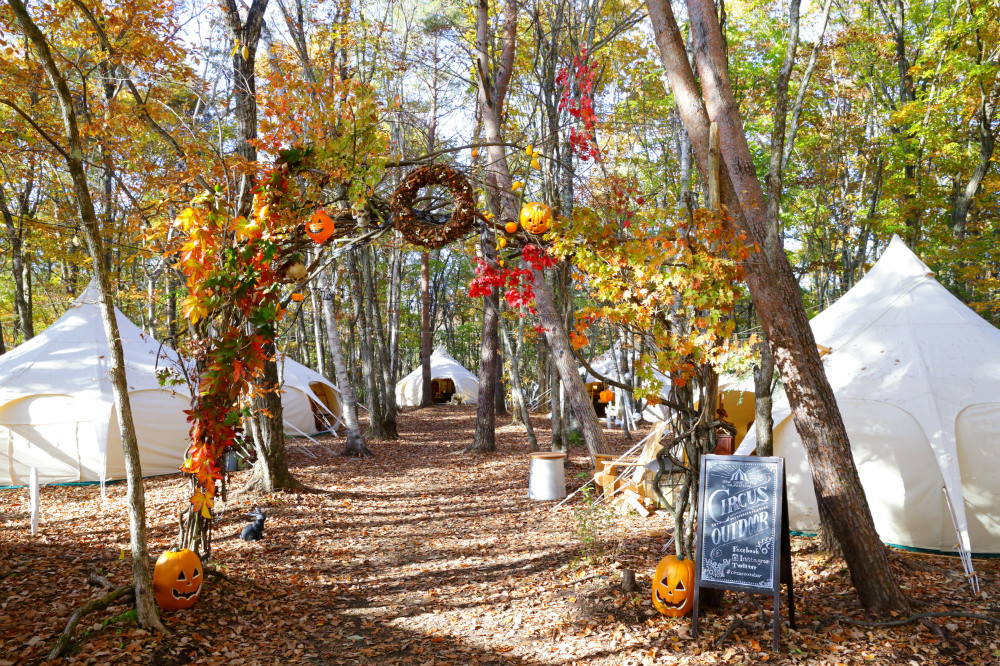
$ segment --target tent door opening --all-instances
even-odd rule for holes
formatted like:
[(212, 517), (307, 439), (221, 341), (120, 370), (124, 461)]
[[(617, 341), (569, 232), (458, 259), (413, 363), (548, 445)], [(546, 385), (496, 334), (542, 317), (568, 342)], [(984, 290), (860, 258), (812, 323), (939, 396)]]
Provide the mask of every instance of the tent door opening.
[(323, 385), (317, 382), (309, 383), (309, 387), (313, 394), (324, 404), (321, 407), (315, 400), (310, 397), (309, 401), (317, 432), (322, 432), (333, 429), (333, 418), (330, 413), (336, 414), (339, 406), (335, 405), (331, 405)]
[(591, 399), (596, 415), (600, 418), (604, 418), (606, 415), (606, 410), (609, 403), (605, 403), (600, 400), (600, 393), (608, 388), (606, 384), (602, 382), (592, 382), (585, 385)]
[(432, 380), (431, 385), (433, 400), (435, 404), (440, 404), (450, 402), (456, 391), (454, 381), (449, 378), (436, 378)]

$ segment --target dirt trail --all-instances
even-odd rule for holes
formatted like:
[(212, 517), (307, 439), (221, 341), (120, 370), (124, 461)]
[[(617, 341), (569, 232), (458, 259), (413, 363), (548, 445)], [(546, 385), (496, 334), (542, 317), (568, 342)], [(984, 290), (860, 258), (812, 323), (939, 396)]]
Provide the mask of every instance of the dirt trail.
[[(777, 656), (767, 654), (768, 631), (739, 629), (723, 648), (711, 647), (735, 613), (752, 623), (758, 615), (745, 597), (729, 598), (723, 612), (706, 616), (705, 637), (696, 645), (688, 641), (689, 621), (656, 616), (648, 599), (651, 572), (662, 553), (663, 537), (649, 536), (649, 530), (666, 528), (663, 518), (616, 517), (613, 528), (605, 519), (588, 518), (583, 525), (622, 548), (616, 557), (584, 562), (577, 504), (552, 512), (552, 503), (528, 500), (528, 448), (521, 428), (507, 424), (498, 430), (499, 453), (480, 457), (454, 453), (473, 440), (475, 407), (440, 406), (401, 414), (399, 442), (372, 442), (375, 460), (342, 459), (334, 454), (342, 441), (324, 437), (318, 445), (295, 439), (289, 451), (297, 474), (314, 492), (249, 496), (234, 492), (220, 512), (212, 561), (232, 580), (210, 583), (195, 609), (163, 615), (172, 637), (149, 636), (129, 623), (101, 624), (109, 615), (91, 616), (80, 626), (80, 649), (69, 657), (68, 664), (315, 664), (507, 665), (730, 663), (955, 663), (1000, 658), (998, 631), (990, 624), (941, 620), (951, 638), (945, 643), (918, 625), (870, 632), (836, 624), (814, 632), (811, 624), (833, 613), (859, 613), (843, 564), (823, 557), (810, 540), (794, 540), (800, 631), (783, 633), (786, 648)], [(29, 535), (27, 494), (23, 489), (0, 492), (0, 665), (40, 663), (72, 610), (99, 592), (85, 583), (89, 569), (98, 569), (117, 586), (129, 583), (124, 485), (115, 484), (103, 502), (96, 487), (51, 487), (42, 489), (42, 529), (37, 539)], [(992, 600), (972, 600), (953, 559), (893, 553), (894, 566), (909, 590), (924, 593), (915, 603), (920, 610), (958, 609), (997, 613)], [(151, 553), (171, 547), (187, 482), (177, 476), (146, 480)], [(264, 541), (248, 544), (235, 538), (255, 504), (268, 514)], [(567, 484), (574, 488), (590, 470), (589, 456), (582, 447), (572, 451), (567, 466)], [(996, 597), (998, 561), (977, 561), (987, 593)], [(635, 569), (640, 592), (626, 596), (619, 591), (621, 567)], [(540, 441), (548, 442), (547, 421), (536, 418)], [(608, 433), (619, 452), (627, 446), (618, 430)], [(249, 472), (240, 472), (231, 484), (236, 489)]]

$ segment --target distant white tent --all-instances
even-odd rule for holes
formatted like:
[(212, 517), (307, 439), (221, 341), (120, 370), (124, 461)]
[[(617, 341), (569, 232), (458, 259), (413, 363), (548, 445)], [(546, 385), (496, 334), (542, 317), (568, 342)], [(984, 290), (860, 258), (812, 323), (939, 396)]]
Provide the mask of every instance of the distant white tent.
[[(634, 378), (630, 370), (639, 356), (638, 352), (622, 348), (621, 344), (616, 342), (611, 348), (593, 359), (589, 366), (601, 376), (628, 385), (632, 385)], [(614, 393), (614, 398), (610, 405), (615, 409), (622, 401), (622, 389), (607, 385), (599, 378), (582, 366), (579, 370), (588, 391), (595, 402), (595, 409), (598, 404), (597, 397), (602, 390), (609, 389)], [(667, 413), (665, 407), (658, 405), (649, 405), (641, 412), (641, 418), (648, 422), (658, 422), (666, 420)], [(661, 383), (660, 395), (666, 397), (670, 390), (671, 378), (666, 374), (654, 369), (653, 377)]]
[(336, 430), (340, 423), (341, 407), (339, 392), (335, 385), (319, 373), (286, 356), (279, 358), (279, 367), (282, 380), (282, 407), (286, 435), (310, 435), (327, 430)]
[[(432, 393), (436, 402), (447, 402), (454, 395), (458, 395), (464, 403), (475, 403), (478, 397), (479, 385), (478, 378), (451, 356), (442, 345), (431, 354)], [(397, 383), (395, 391), (397, 404), (401, 406), (419, 406), (421, 401), (422, 383), (422, 368), (418, 367)]]
[[(109, 373), (109, 348), (98, 305), (99, 293), (93, 282), (58, 320), (31, 340), (0, 356), (0, 485), (27, 485), (31, 468), (37, 468), (40, 484), (67, 482), (96, 482), (125, 477), (124, 458)], [(189, 425), (183, 410), (190, 406), (186, 387), (173, 390), (159, 386), (156, 370), (178, 366), (176, 354), (144, 334), (116, 308), (117, 321), (125, 359), (127, 383), (144, 476), (177, 472), (188, 446)]]
[[(895, 236), (881, 258), (855, 287), (810, 322), (818, 344), (829, 350), (822, 359), (847, 428), (858, 469), (880, 538), (891, 544), (945, 551), (1000, 553), (1000, 331), (970, 310), (934, 279), (931, 271)], [(784, 457), (788, 484), (790, 522), (793, 529), (815, 530), (819, 519), (809, 466), (786, 399), (774, 401), (774, 455)], [(749, 432), (737, 453), (750, 453), (756, 446), (755, 432)]]

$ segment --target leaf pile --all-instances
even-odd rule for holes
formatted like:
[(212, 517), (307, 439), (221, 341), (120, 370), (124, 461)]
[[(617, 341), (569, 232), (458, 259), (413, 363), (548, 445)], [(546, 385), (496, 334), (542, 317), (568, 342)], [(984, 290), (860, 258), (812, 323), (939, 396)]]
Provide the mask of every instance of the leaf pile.
[[(441, 406), (407, 412), (400, 421), (401, 440), (370, 444), (378, 457), (364, 461), (334, 456), (342, 443), (327, 437), (321, 447), (304, 440), (289, 440), (296, 475), (313, 491), (254, 496), (232, 492), (219, 511), (212, 564), (229, 579), (210, 580), (197, 607), (163, 616), (171, 636), (150, 635), (127, 620), (104, 622), (128, 609), (122, 605), (85, 618), (76, 634), (79, 648), (64, 660), (76, 664), (301, 664), (305, 665), (402, 664), (437, 666), (580, 664), (599, 665), (701, 663), (915, 664), (996, 663), (1000, 656), (1000, 630), (993, 624), (962, 618), (936, 619), (944, 638), (918, 623), (892, 628), (864, 628), (837, 622), (818, 628), (819, 623), (837, 613), (863, 619), (843, 563), (817, 551), (814, 539), (793, 539), (799, 630), (783, 628), (781, 654), (770, 653), (770, 627), (761, 627), (760, 612), (746, 595), (728, 595), (721, 609), (707, 612), (698, 643), (690, 640), (690, 619), (668, 620), (654, 613), (649, 598), (650, 578), (670, 532), (666, 517), (613, 516), (597, 524), (605, 532), (604, 557), (586, 557), (578, 532), (584, 505), (575, 498), (562, 509), (527, 499), (528, 451), (521, 427), (506, 425), (498, 430), (499, 453), (480, 457), (453, 453), (472, 441), (476, 407)], [(98, 487), (43, 487), (40, 534), (30, 537), (27, 491), (0, 490), (0, 666), (41, 663), (73, 609), (103, 592), (85, 582), (93, 569), (117, 586), (130, 582), (125, 486), (113, 484), (102, 502)], [(917, 611), (961, 611), (998, 614), (998, 560), (975, 560), (987, 599), (973, 599), (957, 559), (893, 551), (892, 562)], [(177, 528), (175, 508), (187, 491), (186, 480), (179, 475), (145, 480), (152, 556), (174, 544)], [(268, 514), (264, 541), (249, 543), (235, 538), (255, 504)], [(585, 449), (572, 450), (565, 474), (571, 490), (591, 468)], [(634, 569), (639, 590), (627, 595), (620, 590), (621, 568)], [(714, 645), (736, 616), (744, 622), (719, 648)], [(607, 433), (618, 451), (628, 447), (619, 430)], [(540, 441), (548, 441), (547, 421), (536, 419)], [(237, 489), (249, 472), (240, 472), (229, 486)]]

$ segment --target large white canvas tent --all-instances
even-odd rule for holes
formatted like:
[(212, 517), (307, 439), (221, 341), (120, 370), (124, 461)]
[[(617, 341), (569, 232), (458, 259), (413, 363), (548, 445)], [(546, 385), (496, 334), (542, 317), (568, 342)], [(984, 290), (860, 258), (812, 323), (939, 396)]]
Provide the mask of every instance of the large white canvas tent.
[(282, 385), (282, 403), (285, 434), (294, 435), (310, 435), (330, 429), (336, 430), (340, 422), (341, 407), (338, 389), (326, 377), (286, 356), (278, 359)]
[[(31, 468), (37, 468), (39, 483), (92, 482), (125, 478), (125, 464), (109, 373), (109, 348), (99, 309), (97, 287), (92, 283), (57, 321), (32, 339), (0, 357), (0, 485), (27, 485)], [(177, 355), (145, 335), (116, 308), (118, 326), (124, 352), (127, 383), (144, 476), (176, 472), (187, 450), (189, 425), (183, 410), (190, 406), (186, 389), (176, 391), (159, 386), (156, 370), (177, 366)]]
[[(439, 346), (430, 357), (432, 382), (436, 381), (438, 389), (434, 394), (442, 401), (446, 401), (454, 395), (458, 395), (464, 403), (475, 403), (478, 397), (479, 385), (478, 378), (451, 356), (443, 346)], [(422, 381), (422, 368), (418, 367), (397, 383), (395, 391), (397, 404), (401, 406), (419, 406), (421, 401)]]
[[(593, 359), (589, 366), (601, 376), (630, 386), (634, 379), (631, 369), (640, 355), (634, 350), (623, 349), (620, 343), (615, 343), (611, 348)], [(610, 404), (616, 413), (621, 411), (616, 408), (622, 401), (622, 390), (605, 384), (602, 380), (582, 366), (579, 371), (600, 415), (601, 413), (597, 397), (601, 391), (610, 388), (614, 394), (614, 398)], [(648, 405), (641, 411), (641, 419), (654, 423), (666, 420), (668, 410), (660, 405)], [(660, 395), (666, 398), (670, 390), (671, 382), (670, 376), (655, 369), (652, 376), (661, 383)]]
[[(832, 306), (810, 321), (817, 341), (825, 353), (822, 359), (845, 423), (860, 476), (880, 536), (886, 543), (934, 550), (972, 553), (1000, 553), (1000, 331), (970, 310), (933, 278), (931, 271), (895, 236), (882, 256), (864, 278)], [(788, 484), (790, 523), (793, 529), (816, 530), (819, 520), (809, 466), (786, 399), (774, 401), (774, 455), (784, 457)], [(749, 453), (757, 446), (754, 431), (749, 432), (737, 453)]]
[[(37, 468), (39, 483), (94, 482), (125, 478), (124, 457), (109, 375), (109, 349), (99, 309), (97, 286), (92, 282), (61, 317), (37, 336), (0, 357), (0, 485), (27, 485), (31, 467)], [(184, 410), (190, 407), (190, 393), (185, 383), (168, 389), (161, 386), (156, 372), (179, 369), (186, 360), (145, 334), (116, 308), (115, 312), (123, 348), (132, 414), (139, 446), (142, 474), (148, 476), (178, 472), (189, 443), (189, 424)], [(314, 434), (338, 426), (340, 410), (339, 392), (327, 378), (287, 357), (282, 360), (282, 401), (285, 430), (288, 435)]]

